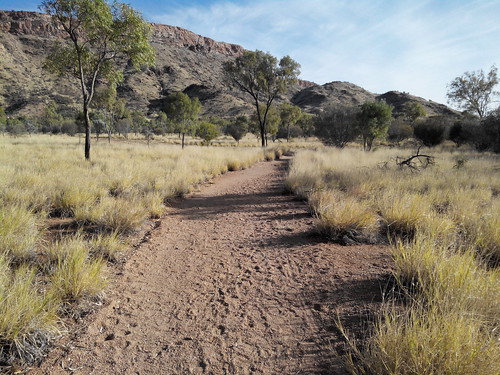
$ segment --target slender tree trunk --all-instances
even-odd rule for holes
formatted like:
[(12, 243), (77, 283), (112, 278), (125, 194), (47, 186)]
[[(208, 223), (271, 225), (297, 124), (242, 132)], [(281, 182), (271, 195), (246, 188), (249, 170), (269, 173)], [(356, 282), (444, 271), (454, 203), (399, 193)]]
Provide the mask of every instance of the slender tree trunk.
[(90, 159), (90, 146), (91, 130), (91, 126), (90, 122), (88, 105), (86, 101), (84, 101), (83, 112), (84, 110), (85, 128), (85, 149), (84, 153), (85, 155), (85, 159), (88, 160)]
[(266, 141), (265, 132), (265, 128), (263, 124), (260, 125), (261, 141), (262, 147), (266, 147)]
[(182, 133), (182, 149), (184, 149), (185, 143), (185, 133)]

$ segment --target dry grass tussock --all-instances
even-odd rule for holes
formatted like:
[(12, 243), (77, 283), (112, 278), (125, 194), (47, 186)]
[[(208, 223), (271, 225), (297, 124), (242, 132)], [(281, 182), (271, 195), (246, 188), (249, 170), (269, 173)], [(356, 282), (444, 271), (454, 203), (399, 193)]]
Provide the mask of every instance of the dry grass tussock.
[[(229, 170), (243, 169), (258, 161), (264, 160), (264, 151), (259, 148), (188, 147), (184, 150), (177, 146), (156, 143), (149, 146), (139, 142), (94, 143), (90, 163), (82, 159), (82, 146), (78, 138), (51, 136), (37, 136), (18, 138), (0, 137), (0, 360), (7, 363), (19, 360), (30, 363), (40, 359), (51, 338), (58, 334), (58, 312), (77, 301), (100, 294), (106, 286), (106, 261), (115, 261), (124, 247), (124, 236), (142, 228), (146, 220), (158, 218), (164, 213), (165, 203), (170, 199), (188, 193), (193, 187)], [(70, 233), (61, 238), (44, 234), (44, 226), (49, 219), (70, 222)]]
[[(308, 201), (317, 217), (320, 230), (336, 240), (341, 240), (346, 236), (357, 241), (366, 241), (374, 236), (389, 238), (393, 244), (394, 272), (399, 297), (395, 300), (388, 299), (366, 342), (360, 346), (345, 334), (353, 349), (346, 360), (353, 374), (497, 374), (500, 367), (500, 274), (498, 266), (500, 255), (500, 177), (498, 170), (500, 163), (498, 156), (485, 154), (450, 152), (433, 152), (437, 164), (418, 172), (398, 167), (395, 162), (397, 156), (404, 156), (407, 152), (400, 150), (381, 150), (367, 154), (353, 149), (326, 151), (303, 151), (298, 154), (291, 167), (287, 183), (289, 189)], [(363, 224), (368, 216), (370, 225)]]

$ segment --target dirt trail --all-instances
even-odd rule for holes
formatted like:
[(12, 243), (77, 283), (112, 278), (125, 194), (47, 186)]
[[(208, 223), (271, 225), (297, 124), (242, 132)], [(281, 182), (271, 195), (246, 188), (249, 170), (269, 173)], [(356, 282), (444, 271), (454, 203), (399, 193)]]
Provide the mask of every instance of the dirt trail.
[(283, 194), (282, 184), (286, 160), (258, 164), (247, 170), (229, 173), (216, 179), (215, 183), (202, 187), (200, 191), (172, 206), (160, 225), (131, 257), (115, 279), (106, 299), (111, 302), (94, 315), (85, 330), (76, 341), (52, 353), (40, 368), (32, 369), (31, 374), (343, 374), (342, 364), (334, 349), (341, 342), (333, 320), (337, 310), (348, 326), (356, 326), (379, 304), (382, 284), (390, 263), (386, 247), (358, 246), (345, 247), (324, 242), (314, 234), (313, 222), (305, 204)]

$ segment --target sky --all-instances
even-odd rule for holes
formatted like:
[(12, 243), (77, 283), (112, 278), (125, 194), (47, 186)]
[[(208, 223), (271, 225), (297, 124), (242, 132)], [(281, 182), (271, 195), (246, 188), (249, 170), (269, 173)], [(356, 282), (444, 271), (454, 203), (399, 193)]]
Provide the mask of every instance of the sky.
[[(500, 66), (500, 0), (142, 0), (124, 0), (142, 13), (147, 21), (179, 26), (219, 41), (239, 44), (249, 50), (263, 50), (279, 58), (288, 55), (302, 65), (300, 78), (322, 84), (334, 81), (348, 81), (379, 95), (391, 90), (407, 92), (427, 99), (446, 104), (447, 85), (455, 78), (467, 71), (489, 70), (492, 65)], [(0, 0), (0, 10), (36, 10), (41, 1)]]

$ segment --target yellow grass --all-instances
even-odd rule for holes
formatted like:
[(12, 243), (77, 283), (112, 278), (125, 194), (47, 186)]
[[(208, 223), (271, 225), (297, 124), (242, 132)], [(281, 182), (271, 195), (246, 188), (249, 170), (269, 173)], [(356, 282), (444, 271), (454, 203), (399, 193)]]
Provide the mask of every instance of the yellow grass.
[(10, 270), (8, 262), (4, 256), (0, 254), (0, 341), (3, 347), (0, 353), (0, 360), (5, 362), (17, 358), (27, 362), (34, 362), (41, 355), (48, 340), (58, 334), (57, 324), (58, 320), (56, 313), (57, 301), (51, 293), (42, 293), (37, 287), (35, 279), (35, 269), (24, 265), (14, 270)]
[[(380, 221), (379, 233), (388, 233), (393, 242), (394, 276), (406, 303), (402, 306), (398, 301), (388, 300), (363, 349), (353, 345), (348, 360), (352, 374), (497, 374), (500, 367), (500, 272), (498, 268), (500, 240), (500, 157), (487, 154), (427, 151), (436, 157), (436, 165), (418, 172), (396, 166), (397, 156), (410, 155), (410, 151), (394, 150), (382, 150), (366, 153), (351, 149), (340, 150), (326, 149), (321, 151), (302, 151), (296, 157), (291, 166), (287, 183), (288, 188), (299, 196), (308, 200), (312, 210), (320, 217), (319, 228), (326, 233), (338, 233), (340, 222), (347, 228), (371, 215)], [(457, 169), (457, 159), (468, 160)]]
[[(78, 137), (41, 136), (13, 138), (0, 135), (0, 282), (0, 356), (2, 361), (11, 362), (19, 359), (28, 361), (39, 359), (42, 354), (40, 348), (47, 343), (49, 335), (39, 333), (53, 330), (57, 317), (55, 312), (61, 303), (89, 297), (102, 291), (106, 284), (104, 259), (113, 261), (123, 249), (123, 236), (141, 229), (149, 218), (158, 218), (164, 214), (165, 205), (170, 199), (188, 193), (198, 184), (203, 183), (228, 170), (246, 168), (256, 162), (264, 160), (264, 151), (259, 147), (248, 148), (240, 147), (222, 148), (190, 146), (183, 150), (178, 146), (155, 141), (149, 147), (141, 141), (93, 142), (91, 162), (83, 160), (83, 145)], [(80, 229), (76, 233), (47, 244), (40, 230), (48, 218), (64, 217)], [(42, 293), (35, 287), (42, 284), (47, 292)], [(19, 343), (30, 343), (24, 346)]]

